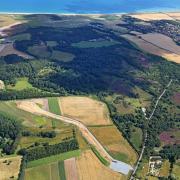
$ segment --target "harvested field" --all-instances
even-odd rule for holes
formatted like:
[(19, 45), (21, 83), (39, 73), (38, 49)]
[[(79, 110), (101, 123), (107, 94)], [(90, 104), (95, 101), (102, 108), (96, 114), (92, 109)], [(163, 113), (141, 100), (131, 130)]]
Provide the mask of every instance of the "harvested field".
[(78, 180), (78, 174), (76, 165), (76, 161), (75, 158), (70, 158), (72, 159), (65, 160), (64, 163), (66, 176), (66, 180), (73, 180), (71, 179), (75, 180)]
[(4, 83), (1, 79), (0, 81), (0, 90), (4, 89), (5, 87)]
[(70, 117), (77, 119), (83, 123), (87, 125), (103, 125), (112, 124), (109, 117), (108, 110), (105, 104), (101, 102), (97, 101), (87, 97), (78, 97), (73, 96), (69, 97), (61, 97), (59, 101), (61, 111), (62, 115)]
[(85, 151), (81, 156), (76, 159), (78, 160), (76, 160), (79, 177), (79, 180), (100, 180), (98, 179), (107, 180), (123, 180), (127, 179), (126, 176), (124, 176), (118, 173), (114, 172), (107, 167), (102, 164), (97, 158), (92, 151), (88, 150), (89, 151)]
[[(173, 18), (166, 14), (162, 13), (144, 13), (146, 14), (143, 13), (141, 14), (131, 14), (130, 16), (132, 17), (146, 21), (159, 20), (173, 20)], [(173, 12), (172, 14), (174, 14)]]
[(9, 179), (13, 177), (16, 179), (17, 179), (20, 167), (21, 161), (21, 156), (18, 156), (14, 157), (4, 158), (0, 159), (0, 180), (5, 180)]
[(177, 62), (175, 63), (180, 63), (180, 55), (174, 53), (163, 49), (154, 45), (155, 44), (152, 44), (142, 39), (137, 37), (138, 36), (134, 36), (127, 34), (125, 35), (123, 35), (121, 36), (131, 41), (137, 45), (143, 50), (149, 53), (164, 57), (165, 58), (170, 61)]
[(17, 50), (13, 47), (13, 43), (9, 43), (1, 45), (0, 46), (0, 56), (5, 56), (13, 54), (15, 54), (22, 57), (26, 59), (31, 59), (32, 57), (27, 54)]
[(118, 130), (115, 126), (107, 126), (105, 127), (93, 127), (89, 128), (90, 130), (95, 136), (99, 141), (108, 151), (115, 159), (121, 160), (125, 162), (129, 163), (132, 165), (134, 165), (137, 159), (137, 155), (133, 149), (127, 141)]
[(159, 33), (147, 33), (149, 34), (145, 34), (141, 35), (141, 38), (148, 42), (150, 42), (152, 44), (170, 52), (174, 53), (178, 55), (180, 55), (180, 46), (179, 46), (169, 37)]

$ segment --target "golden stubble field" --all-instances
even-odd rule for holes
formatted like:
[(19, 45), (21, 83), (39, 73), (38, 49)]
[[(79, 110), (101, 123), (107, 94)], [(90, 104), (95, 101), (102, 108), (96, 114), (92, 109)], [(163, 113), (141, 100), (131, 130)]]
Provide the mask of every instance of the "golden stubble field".
[(4, 180), (11, 179), (13, 176), (14, 178), (12, 179), (17, 179), (19, 172), (21, 161), (21, 156), (15, 156), (17, 157), (12, 157), (4, 158), (0, 159), (0, 180)]
[(78, 170), (79, 180), (123, 180), (128, 179), (123, 175), (122, 175), (119, 173), (113, 171), (107, 167), (102, 164), (94, 154), (91, 150), (86, 150), (88, 151), (84, 151), (81, 156), (76, 159), (77, 169)]
[(68, 97), (63, 97), (59, 98), (59, 102), (62, 115), (76, 119), (80, 121), (86, 125), (107, 125), (112, 124), (111, 119), (110, 121), (108, 110), (105, 104), (96, 100), (86, 97), (80, 97), (70, 96)]

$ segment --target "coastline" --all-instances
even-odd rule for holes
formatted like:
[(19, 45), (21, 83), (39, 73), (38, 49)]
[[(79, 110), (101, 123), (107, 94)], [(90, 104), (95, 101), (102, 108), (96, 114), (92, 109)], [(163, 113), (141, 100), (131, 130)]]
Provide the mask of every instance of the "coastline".
[(48, 12), (50, 13), (43, 12), (45, 13), (41, 12), (0, 12), (0, 15), (42, 15), (40, 14), (45, 15), (53, 15), (51, 14), (62, 15), (73, 16), (77, 15), (84, 16), (89, 16), (94, 15), (92, 16), (98, 15), (96, 16), (105, 15), (124, 15), (128, 14), (133, 15), (150, 14), (157, 14), (174, 13), (180, 13), (180, 9), (176, 11), (154, 11), (138, 12), (131, 12), (127, 13), (123, 12), (115, 13), (62, 13), (64, 12), (60, 13), (54, 13)]

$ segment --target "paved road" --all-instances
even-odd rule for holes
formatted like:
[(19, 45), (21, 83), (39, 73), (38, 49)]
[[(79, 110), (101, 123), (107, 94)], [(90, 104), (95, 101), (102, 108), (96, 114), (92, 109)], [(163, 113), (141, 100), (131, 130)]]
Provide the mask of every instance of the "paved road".
[[(145, 146), (148, 139), (147, 138), (147, 130), (145, 133), (145, 136), (142, 149), (138, 160), (136, 165), (131, 175), (130, 180), (133, 180), (134, 178), (134, 176), (137, 170), (141, 160), (143, 156), (144, 152), (146, 146)], [(149, 117), (144, 117), (148, 120), (152, 120), (150, 119), (152, 118), (154, 114), (158, 104), (160, 100), (167, 90), (168, 88), (171, 84), (172, 83), (172, 79), (171, 79), (163, 91), (158, 98), (156, 102), (153, 110)], [(145, 116), (145, 113), (144, 114)]]
[(103, 157), (108, 161), (110, 162), (110, 166), (109, 167), (113, 170), (117, 172), (127, 175), (131, 169), (132, 171), (133, 169), (130, 165), (123, 162), (117, 160), (112, 157), (104, 148), (101, 144), (95, 137), (88, 129), (84, 124), (76, 119), (74, 119), (58, 115), (52, 113), (44, 110), (37, 106), (34, 101), (28, 100), (24, 100), (26, 101), (21, 101), (17, 102), (18, 107), (26, 111), (30, 112), (34, 114), (41, 115), (52, 118), (60, 120), (66, 123), (69, 123), (74, 125), (78, 127), (82, 134), (88, 142), (96, 148), (101, 155)]

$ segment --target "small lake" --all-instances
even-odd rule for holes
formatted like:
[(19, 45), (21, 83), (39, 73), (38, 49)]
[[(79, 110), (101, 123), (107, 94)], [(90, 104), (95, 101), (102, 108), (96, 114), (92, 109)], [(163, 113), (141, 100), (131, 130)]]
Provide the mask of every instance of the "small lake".
[(73, 13), (77, 14), (80, 13), (84, 14), (91, 13), (103, 13), (107, 14), (114, 13), (121, 13), (148, 12), (157, 12), (176, 11), (180, 11), (180, 0), (1, 0), (0, 5), (0, 12), (11, 12), (18, 13), (16, 12), (25, 13)]

